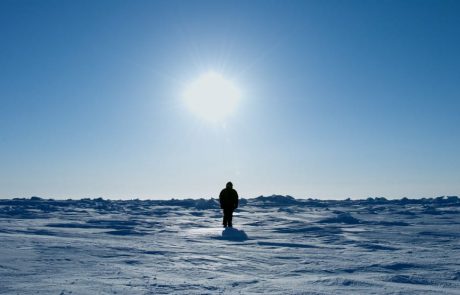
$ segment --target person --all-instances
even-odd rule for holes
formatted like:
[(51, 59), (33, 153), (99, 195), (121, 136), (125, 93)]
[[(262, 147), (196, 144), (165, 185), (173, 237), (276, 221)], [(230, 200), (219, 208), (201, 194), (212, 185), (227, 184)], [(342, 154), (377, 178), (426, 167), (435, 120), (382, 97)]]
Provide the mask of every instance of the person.
[(238, 206), (238, 195), (237, 190), (233, 189), (233, 185), (230, 181), (226, 184), (226, 188), (221, 191), (219, 196), (220, 206), (222, 210), (223, 208), (223, 227), (232, 227), (232, 222), (233, 212)]

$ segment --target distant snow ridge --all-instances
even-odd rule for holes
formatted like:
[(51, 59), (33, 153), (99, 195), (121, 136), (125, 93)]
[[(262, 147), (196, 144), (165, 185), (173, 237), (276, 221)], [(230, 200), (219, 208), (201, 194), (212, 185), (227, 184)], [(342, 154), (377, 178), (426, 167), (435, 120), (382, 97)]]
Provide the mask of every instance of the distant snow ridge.
[(252, 200), (252, 201), (261, 205), (278, 205), (276, 206), (283, 205), (292, 205), (297, 204), (303, 201), (297, 200), (293, 197), (288, 195), (285, 196), (281, 195), (273, 195), (269, 196), (260, 196)]
[(213, 199), (206, 200), (204, 199), (200, 199), (195, 201), (195, 208), (198, 209), (202, 210), (209, 209), (215, 209), (219, 208), (219, 204), (218, 204), (217, 200)]

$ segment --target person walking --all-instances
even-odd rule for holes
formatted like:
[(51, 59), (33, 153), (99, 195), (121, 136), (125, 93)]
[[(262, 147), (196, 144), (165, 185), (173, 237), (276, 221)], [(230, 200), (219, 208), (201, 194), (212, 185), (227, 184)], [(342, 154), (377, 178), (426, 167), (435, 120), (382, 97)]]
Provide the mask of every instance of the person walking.
[(220, 193), (219, 197), (220, 205), (221, 209), (223, 209), (223, 227), (232, 227), (232, 222), (233, 212), (238, 206), (239, 201), (238, 199), (238, 195), (237, 190), (233, 189), (233, 185), (230, 181), (226, 185), (226, 187)]

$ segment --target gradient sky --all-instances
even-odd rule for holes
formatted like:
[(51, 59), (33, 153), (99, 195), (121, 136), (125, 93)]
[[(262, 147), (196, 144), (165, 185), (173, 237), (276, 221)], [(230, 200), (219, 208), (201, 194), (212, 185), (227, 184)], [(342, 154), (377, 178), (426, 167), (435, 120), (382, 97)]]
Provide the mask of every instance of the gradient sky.
[[(108, 198), (154, 198), (215, 197), (230, 179), (242, 197), (276, 194), (289, 194), (299, 198), (420, 197), (460, 195), (460, 1), (159, 1), (40, 1), (2, 0), (0, 4), (0, 198), (37, 196), (59, 198), (101, 197)], [(217, 71), (237, 84), (244, 96), (235, 113), (223, 123), (213, 124), (198, 118), (184, 106), (182, 94), (187, 84), (209, 70)]]

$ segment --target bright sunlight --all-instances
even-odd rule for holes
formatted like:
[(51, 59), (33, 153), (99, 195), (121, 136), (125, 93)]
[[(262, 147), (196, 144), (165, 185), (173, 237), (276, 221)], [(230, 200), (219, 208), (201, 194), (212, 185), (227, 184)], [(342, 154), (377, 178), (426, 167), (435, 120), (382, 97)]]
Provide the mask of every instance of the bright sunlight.
[(198, 116), (208, 121), (215, 122), (222, 121), (234, 112), (240, 98), (241, 94), (239, 90), (233, 82), (227, 79), (220, 74), (212, 71), (210, 71), (202, 75), (186, 87), (184, 94), (184, 98), (187, 105), (192, 112)]

